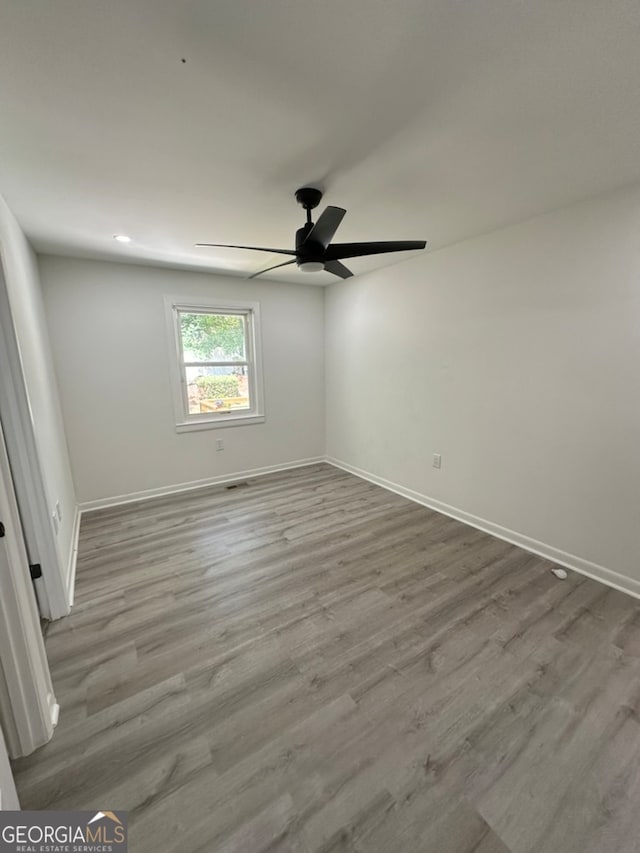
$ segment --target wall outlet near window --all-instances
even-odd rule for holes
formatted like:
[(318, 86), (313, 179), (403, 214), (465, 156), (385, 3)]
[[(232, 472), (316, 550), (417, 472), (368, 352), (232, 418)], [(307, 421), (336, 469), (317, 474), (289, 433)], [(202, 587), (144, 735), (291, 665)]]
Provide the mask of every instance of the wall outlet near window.
[(432, 463), (434, 468), (440, 469), (441, 467), (441, 454), (437, 453), (433, 453), (433, 461)]
[(221, 439), (217, 439), (216, 442), (216, 450), (217, 452), (224, 451), (224, 441)]

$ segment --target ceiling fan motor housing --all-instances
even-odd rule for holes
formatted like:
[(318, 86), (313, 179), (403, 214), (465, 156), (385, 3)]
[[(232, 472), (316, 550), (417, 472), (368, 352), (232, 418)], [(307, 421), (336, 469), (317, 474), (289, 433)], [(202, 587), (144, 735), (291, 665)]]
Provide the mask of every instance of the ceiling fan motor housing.
[(313, 223), (307, 223), (296, 231), (295, 243), (297, 256), (309, 259), (321, 259), (324, 253), (324, 247), (319, 243), (313, 241), (305, 242), (309, 233), (313, 227)]
[(325, 268), (324, 257), (324, 247), (320, 244), (316, 242), (305, 242), (308, 234), (313, 227), (313, 223), (309, 222), (296, 231), (296, 263), (300, 270), (306, 272), (315, 272), (320, 271)]

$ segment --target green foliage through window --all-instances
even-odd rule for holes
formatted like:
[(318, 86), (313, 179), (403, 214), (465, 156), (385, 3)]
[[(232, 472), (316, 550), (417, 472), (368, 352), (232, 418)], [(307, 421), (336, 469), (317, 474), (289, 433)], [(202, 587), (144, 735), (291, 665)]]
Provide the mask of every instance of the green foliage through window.
[(217, 376), (214, 375), (210, 376), (201, 376), (196, 379), (195, 383), (198, 388), (201, 399), (225, 399), (239, 397), (239, 378), (235, 375), (223, 375)]
[(232, 361), (245, 359), (244, 323), (242, 316), (227, 314), (199, 313), (192, 313), (180, 312), (180, 327), (184, 351), (192, 353), (197, 359), (204, 361)]

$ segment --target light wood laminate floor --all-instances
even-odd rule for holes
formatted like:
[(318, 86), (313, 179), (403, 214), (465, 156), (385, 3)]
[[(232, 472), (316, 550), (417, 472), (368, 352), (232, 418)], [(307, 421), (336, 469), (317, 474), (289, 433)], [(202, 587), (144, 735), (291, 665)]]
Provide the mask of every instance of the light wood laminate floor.
[(214, 488), (87, 514), (82, 520), (75, 606), (71, 616), (50, 626), (46, 644), (62, 717), (52, 743), (14, 766), (23, 808), (80, 808), (129, 810), (131, 851), (219, 851), (229, 853), (360, 851), (364, 853), (610, 853), (640, 851), (640, 602), (576, 574), (558, 582), (546, 561), (329, 466), (320, 465), (256, 479), (234, 489)]

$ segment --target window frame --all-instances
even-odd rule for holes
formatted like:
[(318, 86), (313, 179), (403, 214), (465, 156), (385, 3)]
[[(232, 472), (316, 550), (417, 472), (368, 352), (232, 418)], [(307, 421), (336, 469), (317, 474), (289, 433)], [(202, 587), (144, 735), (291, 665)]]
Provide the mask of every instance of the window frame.
[[(170, 373), (175, 416), (175, 428), (178, 433), (191, 431), (261, 423), (265, 422), (262, 372), (260, 316), (260, 304), (256, 302), (215, 300), (200, 297), (182, 298), (166, 296), (165, 301), (166, 315), (170, 348)], [(185, 362), (179, 318), (180, 312), (189, 313), (224, 314), (235, 314), (243, 317), (245, 326), (245, 359), (241, 362), (227, 363), (232, 366), (240, 363), (247, 366), (251, 409), (193, 414), (189, 413), (187, 386), (185, 367), (195, 362)]]

